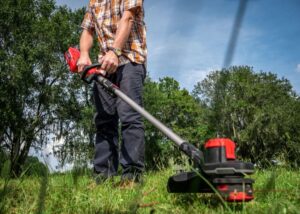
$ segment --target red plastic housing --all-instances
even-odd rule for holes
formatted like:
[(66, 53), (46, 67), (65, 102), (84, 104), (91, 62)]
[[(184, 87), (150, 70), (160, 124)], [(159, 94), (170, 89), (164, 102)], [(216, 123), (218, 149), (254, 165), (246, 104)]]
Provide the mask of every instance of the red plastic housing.
[[(77, 60), (78, 61), (80, 57), (80, 52), (77, 48), (71, 47), (70, 47), (67, 52), (65, 52), (64, 56), (66, 61), (69, 66), (71, 72), (76, 73), (78, 72)], [(96, 72), (96, 68), (95, 68), (88, 70), (87, 76), (88, 76)]]
[(248, 195), (244, 192), (230, 192), (229, 195), (229, 197), (225, 199), (230, 202), (236, 202), (249, 201), (255, 198), (251, 195)]
[(65, 54), (65, 57), (66, 61), (69, 66), (71, 72), (76, 73), (78, 72), (77, 61), (79, 60), (80, 56), (80, 51), (77, 49), (72, 47), (71, 46)]
[(235, 152), (235, 143), (231, 140), (227, 138), (214, 138), (216, 139), (211, 139), (205, 144), (205, 148), (207, 149), (210, 148), (225, 147), (226, 154), (226, 158), (231, 160), (235, 160), (236, 159)]

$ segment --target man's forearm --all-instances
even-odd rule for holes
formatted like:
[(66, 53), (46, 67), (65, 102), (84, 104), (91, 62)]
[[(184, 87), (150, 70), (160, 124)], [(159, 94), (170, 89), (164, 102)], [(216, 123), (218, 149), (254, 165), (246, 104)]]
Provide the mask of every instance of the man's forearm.
[[(118, 24), (118, 26), (113, 45), (113, 48), (122, 49), (123, 49), (129, 37), (133, 23), (134, 19), (134, 12), (132, 11), (125, 11), (123, 15)], [(101, 65), (102, 63), (101, 69), (106, 71), (109, 73), (115, 73), (119, 64), (118, 54), (115, 51), (111, 50), (105, 54), (101, 60)]]
[(83, 30), (83, 31), (80, 38), (80, 50), (81, 54), (85, 55), (86, 54), (88, 55), (89, 54), (89, 50), (90, 50), (93, 44), (93, 37), (92, 33), (87, 30)]
[(127, 41), (129, 37), (133, 23), (134, 17), (134, 13), (130, 11), (125, 11), (123, 15), (123, 16), (119, 22), (115, 38), (113, 45), (114, 48), (122, 49)]

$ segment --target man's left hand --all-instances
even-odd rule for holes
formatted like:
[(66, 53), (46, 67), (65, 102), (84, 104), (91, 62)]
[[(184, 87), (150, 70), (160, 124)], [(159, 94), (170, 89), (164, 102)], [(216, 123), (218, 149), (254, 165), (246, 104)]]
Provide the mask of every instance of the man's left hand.
[(113, 51), (109, 51), (103, 56), (102, 60), (101, 64), (102, 63), (101, 69), (106, 71), (106, 72), (110, 74), (115, 73), (119, 64), (119, 60), (115, 53)]

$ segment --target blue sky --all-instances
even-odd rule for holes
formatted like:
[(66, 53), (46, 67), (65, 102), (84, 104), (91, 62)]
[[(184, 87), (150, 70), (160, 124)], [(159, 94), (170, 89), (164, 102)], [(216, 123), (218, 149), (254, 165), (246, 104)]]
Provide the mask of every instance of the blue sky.
[[(239, 2), (238, 0), (145, 0), (146, 21), (148, 34), (147, 35), (149, 57), (148, 62), (148, 70), (152, 79), (157, 80), (162, 77), (167, 76), (173, 77), (179, 82), (181, 86), (191, 91), (196, 83), (204, 78), (210, 71), (218, 69), (222, 67), (226, 51)], [(239, 37), (232, 65), (246, 65), (253, 66), (255, 71), (270, 71), (277, 74), (280, 77), (284, 77), (290, 80), (295, 90), (300, 94), (300, 0), (249, 0)], [(87, 5), (88, 1), (62, 0), (56, 0), (59, 5), (65, 4), (73, 9), (79, 8)]]

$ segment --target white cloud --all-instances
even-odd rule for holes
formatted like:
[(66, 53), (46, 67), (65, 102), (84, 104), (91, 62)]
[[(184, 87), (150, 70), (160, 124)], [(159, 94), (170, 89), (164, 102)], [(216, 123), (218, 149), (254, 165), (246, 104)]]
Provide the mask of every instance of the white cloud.
[(296, 69), (296, 71), (300, 73), (300, 64), (297, 64)]
[(205, 79), (210, 72), (221, 69), (217, 66), (213, 66), (211, 67), (200, 69), (192, 69), (188, 70), (180, 75), (179, 76), (177, 80), (180, 82), (180, 86), (183, 88), (185, 88), (189, 91), (191, 92), (194, 88), (195, 85), (199, 82)]

